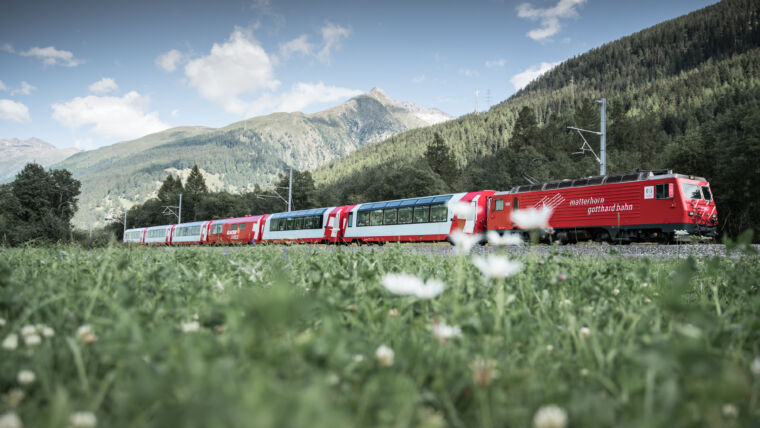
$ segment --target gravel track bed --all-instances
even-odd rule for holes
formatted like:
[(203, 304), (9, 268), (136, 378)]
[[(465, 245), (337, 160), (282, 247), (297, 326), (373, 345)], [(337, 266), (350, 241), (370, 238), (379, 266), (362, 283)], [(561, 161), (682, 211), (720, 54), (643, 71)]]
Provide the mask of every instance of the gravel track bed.
[[(530, 253), (537, 255), (548, 255), (555, 251), (561, 254), (574, 255), (585, 257), (609, 257), (613, 256), (632, 257), (667, 258), (675, 258), (723, 256), (727, 255), (724, 244), (672, 245), (642, 244), (621, 245), (593, 244), (574, 244), (572, 245), (542, 245), (513, 247), (506, 247), (507, 254), (524, 255)], [(355, 251), (382, 251), (399, 246), (408, 250), (426, 254), (446, 256), (455, 255), (453, 247), (448, 244), (387, 244), (382, 246), (376, 245), (343, 247)], [(497, 251), (497, 246), (475, 246), (472, 251), (473, 254), (486, 254)], [(743, 253), (735, 251), (730, 254), (731, 257), (740, 257)], [(753, 245), (754, 248), (760, 252), (760, 245)], [(336, 248), (328, 246), (324, 248)]]

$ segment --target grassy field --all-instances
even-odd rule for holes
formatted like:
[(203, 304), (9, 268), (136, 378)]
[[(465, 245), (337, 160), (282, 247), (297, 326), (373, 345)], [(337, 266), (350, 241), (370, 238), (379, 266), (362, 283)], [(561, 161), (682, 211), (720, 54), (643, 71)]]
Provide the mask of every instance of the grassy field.
[[(423, 256), (400, 247), (372, 253), (297, 246), (211, 249), (110, 248), (89, 251), (70, 247), (43, 249), (0, 249), (0, 395), (0, 427), (21, 421), (24, 427), (98, 426), (103, 427), (493, 427), (562, 426), (563, 415), (570, 427), (757, 426), (760, 416), (760, 264), (756, 258), (649, 261), (610, 257), (601, 259), (555, 255), (522, 257), (523, 271), (506, 279), (486, 279), (468, 257)], [(442, 281), (447, 288), (430, 299), (395, 295), (382, 285), (384, 275), (401, 272)], [(535, 417), (540, 408), (553, 404), (558, 408)]]

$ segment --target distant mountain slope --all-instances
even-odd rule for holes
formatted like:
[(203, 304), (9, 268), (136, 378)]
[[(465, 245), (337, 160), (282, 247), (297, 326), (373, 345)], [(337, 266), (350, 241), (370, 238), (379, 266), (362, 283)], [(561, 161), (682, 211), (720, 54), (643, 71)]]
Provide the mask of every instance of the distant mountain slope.
[(32, 138), (25, 140), (20, 140), (16, 138), (10, 139), (0, 139), (0, 183), (12, 181), (17, 173), (29, 162), (35, 162), (43, 166), (47, 166), (61, 161), (78, 152), (78, 150), (74, 148), (59, 149), (51, 144), (36, 138)]
[(340, 105), (314, 114), (292, 113), (277, 113), (237, 122), (223, 128), (184, 127), (171, 129), (135, 140), (124, 142), (78, 154), (57, 165), (70, 170), (83, 183), (79, 210), (74, 220), (75, 224), (82, 226), (102, 220), (107, 214), (146, 200), (155, 193), (169, 171), (184, 173), (196, 163), (213, 180), (215, 189), (236, 192), (271, 183), (279, 172), (289, 165), (300, 170), (311, 169), (334, 158), (345, 155), (366, 144), (382, 140), (397, 133), (451, 119), (451, 117), (442, 112), (392, 100), (381, 90), (376, 88), (368, 93), (355, 97)]
[[(462, 167), (509, 147), (518, 113), (526, 106), (532, 110), (540, 125), (548, 124), (562, 131), (566, 125), (579, 124), (574, 116), (583, 106), (584, 100), (606, 97), (609, 105), (608, 131), (614, 133), (615, 121), (652, 119), (651, 125), (628, 135), (613, 135), (611, 149), (639, 145), (641, 139), (647, 139), (661, 149), (696, 126), (715, 117), (722, 105), (718, 102), (736, 91), (741, 92), (757, 86), (760, 73), (760, 2), (749, 0), (725, 0), (717, 4), (638, 32), (565, 61), (486, 113), (467, 115), (439, 125), (412, 130), (358, 150), (349, 155), (326, 164), (314, 171), (314, 180), (330, 194), (355, 193), (350, 185), (363, 186), (362, 178), (369, 172), (408, 165), (420, 159), (436, 131), (442, 135)], [(612, 156), (612, 170), (647, 166), (642, 160)], [(556, 134), (551, 150), (565, 151), (563, 134)], [(547, 171), (548, 175), (565, 173), (566, 169)], [(598, 120), (587, 125), (598, 129)], [(583, 167), (572, 173), (585, 173)]]

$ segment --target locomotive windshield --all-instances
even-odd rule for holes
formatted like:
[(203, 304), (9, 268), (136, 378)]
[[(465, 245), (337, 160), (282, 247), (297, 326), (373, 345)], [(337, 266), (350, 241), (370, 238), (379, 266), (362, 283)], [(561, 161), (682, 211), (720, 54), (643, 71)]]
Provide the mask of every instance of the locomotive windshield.
[(712, 200), (712, 196), (710, 190), (708, 186), (702, 186), (702, 192), (704, 196), (704, 199), (709, 201)]
[(702, 197), (699, 186), (694, 184), (684, 183), (683, 182), (682, 187), (684, 195), (684, 198), (698, 200), (702, 199)]

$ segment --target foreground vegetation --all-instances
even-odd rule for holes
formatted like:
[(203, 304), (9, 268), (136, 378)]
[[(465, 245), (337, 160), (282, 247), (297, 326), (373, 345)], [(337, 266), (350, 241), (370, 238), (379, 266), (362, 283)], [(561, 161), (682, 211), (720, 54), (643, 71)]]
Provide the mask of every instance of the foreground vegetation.
[[(760, 294), (757, 280), (760, 270), (757, 258), (652, 261), (609, 258), (603, 260), (558, 256), (524, 258), (522, 272), (506, 279), (485, 279), (469, 257), (426, 257), (398, 247), (380, 253), (301, 246), (241, 248), (108, 248), (89, 251), (72, 247), (41, 249), (0, 249), (0, 395), (0, 417), (16, 416), (26, 427), (97, 426), (181, 427), (264, 426), (528, 427), (539, 408), (555, 403), (565, 413), (569, 426), (747, 426), (760, 421)], [(385, 274), (402, 272), (443, 281), (447, 288), (431, 299), (395, 295), (382, 285)]]

